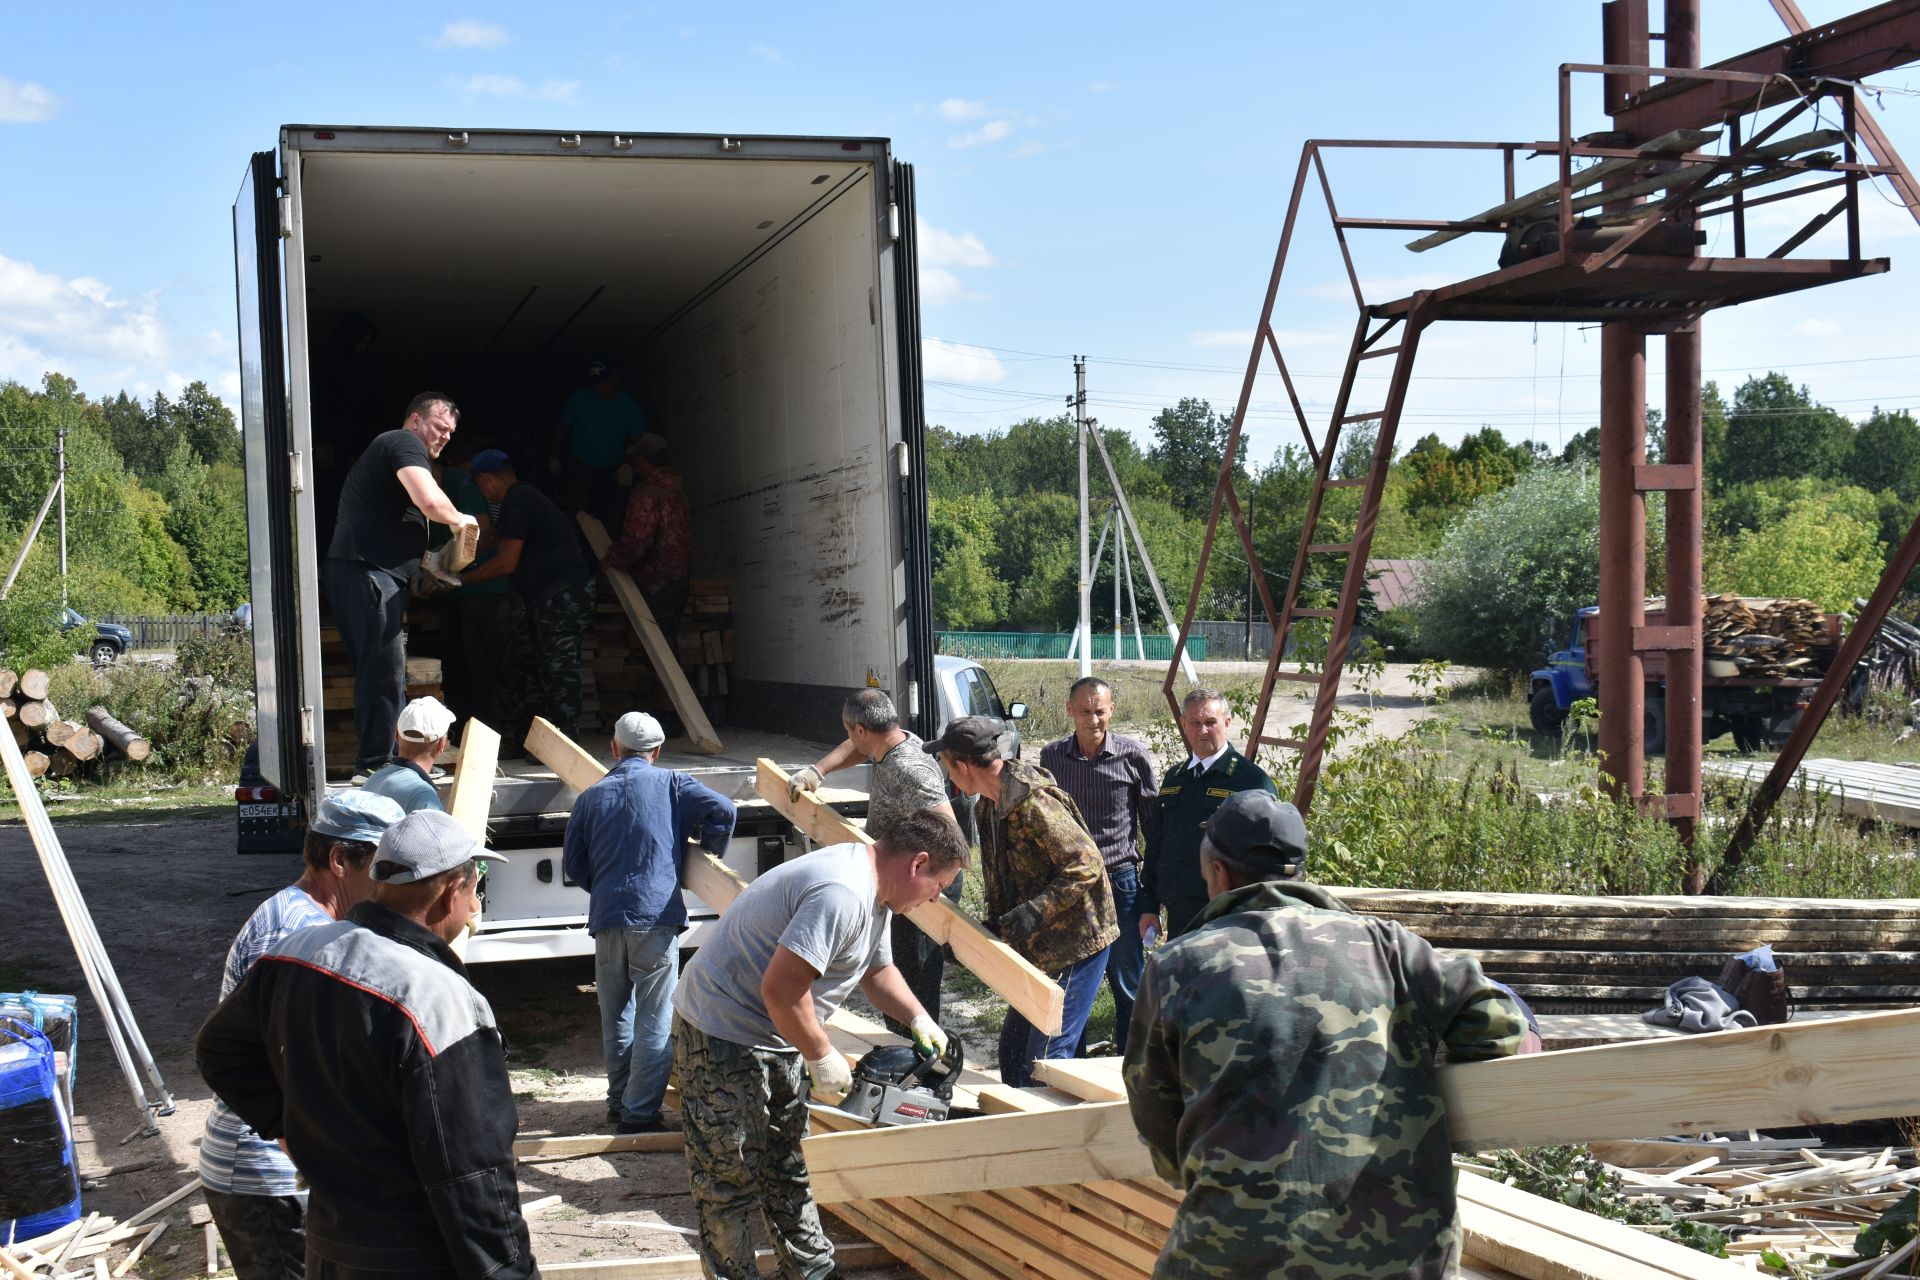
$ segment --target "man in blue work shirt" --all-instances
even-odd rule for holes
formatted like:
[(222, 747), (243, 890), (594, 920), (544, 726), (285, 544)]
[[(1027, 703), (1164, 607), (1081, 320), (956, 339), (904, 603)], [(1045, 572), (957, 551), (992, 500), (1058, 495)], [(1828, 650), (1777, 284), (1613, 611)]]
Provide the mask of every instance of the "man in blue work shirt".
[(424, 808), (445, 810), (434, 782), (435, 765), (448, 748), (455, 714), (432, 695), (413, 699), (401, 712), (396, 729), (396, 758), (374, 773), (363, 785), (363, 790), (395, 800), (406, 814)]
[(608, 1085), (608, 1115), (619, 1133), (664, 1132), (661, 1110), (671, 1064), (672, 1001), (678, 974), (679, 935), (688, 919), (680, 891), (680, 867), (687, 840), (696, 836), (707, 850), (723, 854), (733, 829), (736, 809), (729, 801), (687, 775), (655, 766), (665, 734), (655, 717), (636, 710), (620, 717), (612, 740), (613, 768), (574, 802), (563, 840), (563, 867), (566, 877), (590, 892), (588, 927), (595, 941), (596, 975)]
[(625, 460), (629, 442), (647, 431), (644, 412), (634, 396), (620, 387), (620, 376), (607, 361), (595, 359), (586, 366), (587, 385), (574, 389), (563, 407), (554, 451), (562, 467), (566, 509), (571, 512), (585, 511), (599, 518), (611, 537), (619, 534), (625, 503), (615, 475)]

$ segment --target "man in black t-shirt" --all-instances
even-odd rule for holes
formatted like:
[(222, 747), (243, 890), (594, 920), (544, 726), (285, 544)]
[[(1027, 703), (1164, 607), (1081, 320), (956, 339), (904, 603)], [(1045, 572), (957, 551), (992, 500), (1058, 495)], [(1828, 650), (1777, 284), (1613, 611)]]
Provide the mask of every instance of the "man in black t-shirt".
[(377, 435), (347, 473), (340, 496), (337, 520), (324, 568), (324, 585), (353, 670), (357, 775), (371, 774), (391, 758), (395, 728), (405, 698), (405, 613), (408, 585), (426, 549), (428, 520), (457, 529), (477, 521), (457, 508), (433, 477), (431, 466), (456, 429), (458, 409), (446, 395), (423, 391), (408, 404), (402, 427)]
[(521, 742), (534, 714), (542, 715), (570, 738), (580, 738), (580, 643), (592, 621), (594, 609), (594, 565), (585, 552), (573, 520), (546, 494), (519, 480), (506, 453), (487, 449), (472, 459), (467, 470), (489, 503), (499, 504), (493, 523), (498, 538), (494, 558), (461, 574), (463, 585), (508, 576), (526, 606), (509, 645), (505, 740)]

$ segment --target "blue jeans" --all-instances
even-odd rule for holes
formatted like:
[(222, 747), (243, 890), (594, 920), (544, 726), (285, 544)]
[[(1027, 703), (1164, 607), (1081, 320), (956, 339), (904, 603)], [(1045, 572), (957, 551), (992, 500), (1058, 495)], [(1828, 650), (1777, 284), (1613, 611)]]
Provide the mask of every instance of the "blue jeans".
[(1000, 1032), (998, 1059), (1002, 1083), (1022, 1088), (1032, 1084), (1032, 1064), (1039, 1059), (1065, 1059), (1074, 1057), (1106, 969), (1110, 947), (1049, 976), (1064, 990), (1064, 1006), (1061, 1033), (1052, 1037), (1034, 1027), (1019, 1012), (1009, 1009)]
[[(1140, 885), (1138, 862), (1129, 862), (1123, 866), (1109, 867), (1108, 874), (1119, 923), (1119, 937), (1109, 950), (1105, 981), (1114, 995), (1115, 1027), (1113, 1038), (1117, 1053), (1124, 1055), (1133, 1008), (1143, 969), (1144, 950), (1138, 927)], [(1081, 1056), (1086, 1055), (1086, 1035), (1084, 1030), (1079, 1048)]]
[(659, 1120), (671, 1066), (672, 997), (677, 983), (679, 944), (677, 927), (606, 929), (594, 935), (596, 975), (610, 1111), (617, 1111), (623, 1121), (642, 1123)]

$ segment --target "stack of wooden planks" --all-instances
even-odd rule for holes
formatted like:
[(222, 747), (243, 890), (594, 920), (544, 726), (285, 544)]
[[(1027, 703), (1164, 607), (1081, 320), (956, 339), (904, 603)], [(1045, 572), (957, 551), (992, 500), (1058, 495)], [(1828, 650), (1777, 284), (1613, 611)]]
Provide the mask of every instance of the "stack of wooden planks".
[(729, 668), (734, 658), (731, 602), (727, 584), (718, 580), (696, 580), (691, 583), (690, 597), (677, 639), (677, 649), (681, 665), (687, 671), (702, 699), (712, 708), (730, 692)]
[(1726, 958), (1769, 942), (1786, 968), (1793, 1000), (1799, 1009), (1859, 1010), (1920, 1001), (1920, 899), (1863, 900), (1738, 897), (1579, 896), (1336, 888), (1331, 890), (1352, 909), (1400, 922), (1439, 948), (1475, 956), (1489, 975), (1513, 987), (1539, 1013), (1635, 1013), (1658, 1006), (1668, 985), (1688, 976), (1716, 977)]
[(1752, 599), (1728, 593), (1706, 599), (1702, 627), (1707, 659), (1732, 662), (1742, 677), (1757, 679), (1807, 678), (1823, 674), (1839, 642), (1837, 628), (1815, 602), (1801, 599)]
[(616, 596), (602, 583), (597, 595), (593, 622), (582, 643), (581, 660), (582, 702), (582, 729), (599, 742), (609, 737), (618, 718), (630, 710), (660, 711), (664, 700), (649, 663)]
[[(357, 737), (354, 725), (354, 681), (344, 642), (336, 625), (321, 626), (323, 719), (325, 735), (326, 768), (329, 778), (341, 779), (351, 775), (357, 750)], [(442, 696), (442, 668), (440, 658), (427, 655), (437, 651), (439, 611), (430, 605), (410, 601), (407, 621), (409, 650), (406, 665), (405, 697)]]
[[(1805, 760), (1793, 776), (1791, 786), (1831, 801), (1847, 814), (1867, 821), (1920, 829), (1920, 766), (1822, 758)], [(1773, 760), (1703, 760), (1703, 772), (1758, 785), (1772, 770)]]
[(29, 774), (34, 777), (67, 778), (106, 758), (110, 749), (132, 762), (144, 762), (151, 753), (150, 741), (111, 715), (104, 707), (90, 707), (82, 720), (64, 719), (48, 696), (51, 676), (45, 670), (29, 669), (22, 673), (0, 668), (0, 717), (22, 753)]

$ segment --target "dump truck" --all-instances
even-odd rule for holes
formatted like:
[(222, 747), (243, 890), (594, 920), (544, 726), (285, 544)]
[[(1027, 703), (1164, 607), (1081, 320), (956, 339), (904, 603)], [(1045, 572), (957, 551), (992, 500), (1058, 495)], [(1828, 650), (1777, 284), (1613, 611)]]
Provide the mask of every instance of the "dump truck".
[[(246, 165), (233, 213), (258, 729), (254, 766), (236, 790), (241, 847), (284, 847), (328, 786), (346, 782), (340, 729), (327, 727), (326, 692), (349, 674), (338, 646), (324, 644), (321, 568), (346, 467), (377, 432), (397, 427), (413, 393), (441, 389), (462, 405), (460, 429), (525, 459), (546, 457), (544, 441), (591, 359), (622, 369), (685, 479), (694, 524), (694, 576), (728, 583), (734, 640), (721, 756), (667, 756), (736, 800), (750, 799), (754, 756), (807, 763), (836, 735), (844, 695), (874, 684), (893, 690), (907, 726), (928, 737), (941, 728), (931, 598), (913, 176), (886, 139), (289, 125)], [(495, 787), (489, 829), (499, 846), (537, 852), (490, 872), (486, 922), (470, 958), (587, 953), (584, 893), (562, 883), (556, 854), (571, 794), (538, 765), (512, 761)], [(747, 875), (796, 848), (796, 833), (765, 809), (746, 815), (728, 858)], [(999, 703), (969, 670), (959, 696)], [(581, 746), (605, 752), (607, 725), (586, 725)]]
[[(1768, 661), (1761, 667), (1769, 674), (1746, 674), (1746, 657), (1716, 656), (1711, 643), (1702, 663), (1702, 742), (1730, 733), (1742, 752), (1766, 750), (1786, 739), (1838, 649), (1841, 633), (1841, 616), (1828, 613), (1814, 619), (1800, 658), (1790, 668)], [(1589, 605), (1575, 612), (1566, 647), (1549, 652), (1548, 665), (1534, 671), (1530, 679), (1530, 719), (1535, 732), (1557, 736), (1576, 701), (1597, 696), (1598, 668), (1595, 620), (1601, 610)], [(1650, 754), (1665, 750), (1667, 654), (1654, 649), (1644, 654), (1644, 748)], [(1667, 625), (1663, 598), (1647, 601), (1644, 626), (1656, 627)], [(1781, 647), (1784, 637), (1762, 637), (1750, 648), (1761, 656)], [(1749, 609), (1770, 607), (1779, 602), (1751, 597), (1741, 603)], [(1729, 644), (1728, 655), (1744, 646)]]

